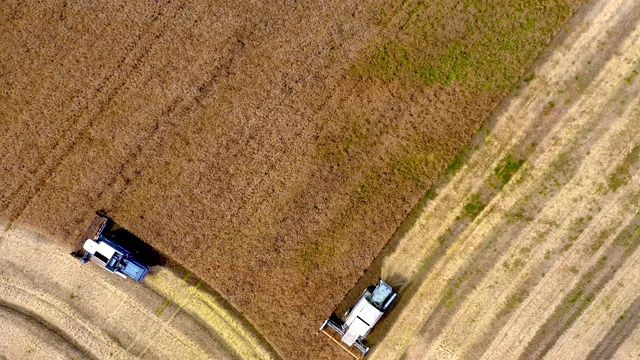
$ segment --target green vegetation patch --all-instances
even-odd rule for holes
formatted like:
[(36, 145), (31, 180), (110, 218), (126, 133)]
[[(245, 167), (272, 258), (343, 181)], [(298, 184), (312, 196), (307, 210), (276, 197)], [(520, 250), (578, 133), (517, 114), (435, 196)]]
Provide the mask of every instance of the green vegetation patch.
[(485, 208), (486, 204), (484, 204), (479, 194), (473, 194), (470, 198), (469, 202), (465, 205), (463, 209), (466, 214), (472, 219), (473, 219)]
[(465, 145), (459, 152), (454, 159), (448, 166), (445, 172), (445, 175), (452, 176), (462, 167), (469, 158), (470, 150), (469, 146)]
[(376, 189), (380, 186), (379, 182), (380, 180), (380, 176), (376, 174), (368, 177), (358, 186), (356, 193), (356, 199), (359, 201), (366, 202), (369, 198), (375, 194)]
[(520, 288), (515, 292), (510, 295), (507, 299), (504, 306), (504, 315), (511, 313), (514, 310), (529, 296), (529, 291), (525, 288)]
[(550, 40), (552, 33), (572, 14), (572, 6), (582, 1), (568, 0), (464, 0), (461, 5), (458, 1), (441, 0), (428, 3), (424, 1), (405, 1), (399, 8), (394, 4), (381, 10), (380, 22), (387, 29), (382, 39), (370, 47), (352, 68), (352, 72), (359, 75), (384, 81), (401, 80), (417, 81), (427, 85), (448, 85), (453, 83), (473, 91), (505, 91), (513, 86), (526, 68)]
[(624, 80), (630, 83), (638, 74), (638, 71), (636, 70), (632, 70), (631, 74), (627, 77), (626, 76)]
[(507, 154), (499, 163), (497, 167), (494, 169), (494, 173), (498, 178), (500, 182), (500, 188), (507, 184), (516, 172), (518, 171), (525, 161), (524, 159), (518, 159), (514, 158), (511, 154)]
[(615, 192), (621, 187), (626, 185), (630, 182), (631, 178), (628, 167), (619, 167), (611, 174), (607, 180), (607, 186), (611, 191)]
[(425, 174), (429, 174), (442, 156), (437, 153), (422, 149), (412, 151), (406, 150), (404, 155), (397, 160), (394, 167), (396, 171), (405, 177), (411, 180), (415, 183), (422, 186), (426, 183), (426, 179)]
[(160, 316), (164, 311), (170, 304), (171, 303), (169, 300), (165, 299), (161, 305), (156, 309), (155, 314), (156, 316)]
[(300, 269), (305, 272), (311, 272), (317, 270), (318, 268), (326, 266), (331, 263), (335, 255), (336, 250), (334, 245), (323, 239), (316, 241), (310, 241), (305, 243), (298, 255), (298, 259), (300, 262)]
[(637, 165), (638, 161), (640, 158), (640, 146), (636, 145), (631, 151), (624, 159), (622, 162), (607, 179), (607, 186), (612, 192), (616, 192), (620, 187), (625, 186), (631, 181), (630, 169), (632, 166)]

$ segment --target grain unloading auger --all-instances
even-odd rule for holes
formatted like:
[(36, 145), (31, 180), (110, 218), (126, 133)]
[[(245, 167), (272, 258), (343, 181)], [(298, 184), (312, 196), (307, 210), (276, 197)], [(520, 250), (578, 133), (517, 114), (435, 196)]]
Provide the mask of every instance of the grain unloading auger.
[(380, 279), (379, 284), (369, 286), (353, 307), (348, 311), (343, 318), (339, 318), (335, 313), (325, 320), (319, 330), (357, 359), (362, 359), (369, 349), (364, 343), (365, 338), (382, 316), (396, 297), (397, 293), (393, 291), (392, 287)]

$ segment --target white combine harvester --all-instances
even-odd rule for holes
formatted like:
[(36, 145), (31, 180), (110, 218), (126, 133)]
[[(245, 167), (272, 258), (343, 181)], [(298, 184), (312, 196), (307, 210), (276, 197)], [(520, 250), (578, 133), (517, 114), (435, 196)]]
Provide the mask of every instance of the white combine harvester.
[(396, 297), (397, 293), (393, 291), (392, 287), (380, 279), (379, 284), (369, 286), (353, 307), (348, 311), (342, 319), (333, 314), (325, 320), (319, 330), (330, 338), (357, 359), (362, 359), (369, 349), (363, 342), (366, 337), (385, 312)]

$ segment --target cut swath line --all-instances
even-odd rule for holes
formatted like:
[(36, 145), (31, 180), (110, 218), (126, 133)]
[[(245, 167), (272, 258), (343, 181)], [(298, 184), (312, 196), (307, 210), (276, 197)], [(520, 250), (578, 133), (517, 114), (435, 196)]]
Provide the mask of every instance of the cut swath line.
[[(574, 287), (567, 294), (562, 302), (556, 308), (554, 312), (543, 325), (539, 327), (536, 334), (523, 353), (520, 359), (524, 360), (532, 356), (543, 358), (556, 343), (559, 338), (577, 319), (591, 303), (596, 296), (614, 276), (617, 271), (638, 246), (637, 241), (632, 248), (621, 248), (617, 246), (610, 246), (600, 260), (585, 273)], [(630, 231), (635, 231), (639, 228), (640, 218), (636, 218), (624, 228), (618, 236), (623, 238)]]
[(601, 359), (612, 358), (617, 351), (628, 337), (632, 335), (633, 329), (637, 329), (640, 324), (640, 295), (634, 301), (618, 318), (615, 324), (597, 346), (587, 357), (588, 360), (597, 360)]
[[(177, 306), (177, 307), (165, 322), (151, 335), (147, 344), (140, 352), (137, 356), (142, 359), (149, 349), (151, 343), (152, 344), (157, 336), (160, 332), (165, 330), (168, 326), (182, 310), (184, 307), (191, 299), (196, 293), (198, 289), (202, 284), (202, 280), (198, 280), (198, 282), (188, 290), (189, 294), (180, 305)], [(130, 350), (135, 343), (134, 341), (128, 350)], [(184, 277), (188, 278), (189, 273)]]

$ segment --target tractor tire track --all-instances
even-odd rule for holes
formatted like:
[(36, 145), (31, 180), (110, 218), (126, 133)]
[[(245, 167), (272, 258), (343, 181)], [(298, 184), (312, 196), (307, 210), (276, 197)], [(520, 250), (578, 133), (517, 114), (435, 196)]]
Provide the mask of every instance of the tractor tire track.
[[(91, 104), (98, 102), (99, 109), (109, 102), (122, 86), (122, 84), (111, 87), (109, 85), (114, 77), (115, 70), (124, 68), (125, 62), (135, 55), (144, 37), (150, 30), (152, 26), (158, 19), (158, 14), (156, 12), (137, 35), (125, 46), (127, 53), (121, 57), (114, 67), (107, 69), (101, 79), (97, 81), (97, 85), (88, 92), (88, 94), (80, 99), (76, 97), (71, 100), (71, 102), (82, 100), (84, 105), (73, 114), (66, 114), (62, 116), (66, 119), (63, 124), (69, 124), (63, 132), (65, 139), (69, 133), (76, 134), (83, 129), (86, 130), (87, 126), (84, 122), (79, 124), (80, 120), (83, 118), (83, 114), (90, 110)], [(39, 169), (46, 165), (47, 161), (50, 157), (46, 157), (41, 159), (34, 166), (35, 169)], [(25, 183), (23, 181), (18, 189), (9, 194), (8, 198), (11, 199), (15, 194), (20, 192)], [(69, 153), (69, 149), (73, 147), (77, 139), (72, 141), (71, 147), (66, 147), (67, 150), (62, 151), (63, 155)], [(53, 151), (63, 147), (64, 143), (56, 143)], [(91, 118), (96, 118), (89, 116), (89, 127), (91, 123)], [(100, 98), (106, 96), (106, 101)], [(54, 164), (53, 168), (58, 166)]]
[[(617, 326), (624, 318), (625, 313), (633, 304), (638, 295), (637, 289), (640, 285), (640, 264), (637, 249), (635, 254), (630, 256), (627, 262), (623, 264), (609, 284), (593, 299), (583, 299), (592, 302), (577, 320), (574, 325), (561, 335), (555, 345), (544, 357), (548, 359), (559, 358), (567, 358), (586, 359), (601, 341), (605, 339), (609, 330)], [(628, 358), (633, 357), (637, 350), (624, 349), (629, 342), (634, 343), (634, 329), (629, 329), (630, 331), (622, 336), (621, 344), (615, 355)]]
[[(615, 233), (626, 234), (621, 229), (628, 222), (632, 223), (636, 221), (629, 217), (629, 212), (634, 206), (634, 199), (639, 196), (637, 192), (629, 191), (637, 189), (637, 175), (626, 187), (625, 192), (605, 195), (592, 193), (575, 203), (579, 211), (574, 211), (559, 225), (559, 229), (543, 234), (541, 240), (549, 243), (537, 252), (536, 259), (530, 259), (531, 263), (553, 260), (550, 267), (538, 275), (544, 277), (536, 287), (530, 287), (527, 296), (514, 303), (505, 302), (505, 307), (517, 307), (517, 312), (498, 330), (498, 334), (484, 353), (487, 358), (499, 358), (505, 354), (507, 344), (512, 347), (511, 351), (526, 354), (525, 346), (535, 334), (531, 329), (536, 329), (552, 317), (551, 311), (561, 305), (563, 299), (577, 301), (576, 294), (568, 295), (570, 290), (578, 285), (581, 276), (587, 276), (590, 267), (604, 271), (603, 265), (611, 261), (615, 267), (616, 259), (608, 259), (603, 252), (616, 245), (616, 241), (611, 240)], [(582, 175), (566, 192), (566, 196), (555, 203), (569, 204), (580, 192), (584, 193), (585, 189), (597, 187), (598, 176), (615, 173), (617, 163), (605, 163), (601, 165), (609, 166), (610, 170), (600, 171), (598, 167), (589, 164), (590, 172)], [(605, 148), (597, 151), (594, 147), (593, 159), (602, 159), (615, 152)], [(622, 131), (636, 128), (631, 121), (628, 127), (613, 134), (612, 139)], [(634, 143), (638, 143), (639, 135), (635, 132), (629, 135)], [(550, 214), (549, 219), (562, 217), (562, 213)], [(615, 148), (615, 143), (608, 139), (604, 144), (611, 144), (611, 148)], [(556, 327), (558, 318), (550, 320)], [(590, 164), (597, 164), (597, 162), (592, 159)], [(584, 300), (590, 302), (590, 297)]]
[[(444, 326), (457, 311), (458, 307), (458, 299), (463, 299), (478, 286), (479, 282), (487, 276), (486, 272), (478, 272), (474, 269), (482, 269), (494, 263), (503, 256), (514, 239), (527, 228), (527, 223), (532, 221), (544, 224), (549, 215), (539, 218), (538, 213), (544, 208), (546, 203), (554, 202), (556, 196), (562, 187), (568, 183), (574, 176), (583, 158), (590, 148), (585, 146), (604, 136), (607, 125), (601, 128), (593, 127), (594, 121), (583, 125), (587, 128), (579, 131), (585, 135), (575, 136), (581, 141), (573, 141), (574, 137), (569, 137), (559, 134), (553, 135), (565, 140), (571, 146), (556, 149), (557, 153), (564, 154), (571, 154), (560, 157), (562, 161), (552, 160), (550, 168), (551, 176), (543, 177), (535, 182), (528, 184), (526, 190), (518, 195), (520, 201), (512, 201), (510, 207), (500, 206), (501, 210), (507, 212), (508, 218), (495, 225), (495, 230), (485, 237), (475, 254), (471, 254), (466, 266), (462, 268), (448, 283), (444, 296), (440, 301), (423, 329), (425, 334), (423, 342), (428, 343), (436, 338)], [(522, 302), (522, 297), (528, 294), (525, 288), (535, 287), (539, 278), (525, 281), (526, 285), (514, 293), (514, 298)], [(542, 264), (537, 267), (540, 272), (544, 272), (550, 265)], [(550, 226), (544, 225), (539, 231), (543, 234)], [(505, 309), (504, 313), (511, 314), (514, 309)], [(590, 139), (587, 135), (591, 133), (595, 134), (595, 139)], [(576, 237), (580, 235), (581, 230), (570, 235)], [(527, 171), (526, 163), (521, 171)], [(495, 335), (495, 327), (493, 331), (486, 333)], [(457, 301), (449, 303), (453, 297)], [(427, 260), (424, 264), (433, 264)], [(504, 317), (500, 323), (505, 324)], [(489, 213), (492, 207), (488, 206)], [(564, 245), (558, 245), (559, 249)], [(489, 345), (484, 341), (485, 346)], [(479, 264), (479, 259), (483, 259)]]
[(618, 318), (615, 324), (597, 346), (588, 354), (587, 360), (609, 359), (613, 358), (626, 339), (632, 335), (633, 331), (640, 328), (640, 295)]
[(640, 241), (631, 241), (630, 245), (623, 247), (622, 244), (640, 232), (640, 217), (636, 216), (616, 237), (601, 256), (599, 261), (594, 265), (579, 279), (577, 284), (571, 289), (546, 322), (538, 328), (537, 332), (520, 357), (521, 360), (528, 358), (543, 358), (565, 332), (569, 329), (595, 298), (613, 278), (616, 273), (640, 245)]
[[(477, 245), (477, 250), (467, 261), (465, 266), (461, 268), (447, 284), (445, 294), (427, 320), (426, 325), (421, 331), (424, 336), (422, 342), (429, 344), (440, 335), (438, 330), (443, 330), (445, 325), (459, 310), (460, 302), (450, 304), (451, 299), (465, 299), (485, 278), (488, 273), (485, 271), (479, 272), (475, 269), (482, 269), (491, 268), (510, 248), (512, 239), (517, 239), (526, 228), (526, 221), (512, 221), (504, 218), (501, 223), (494, 225), (495, 230)], [(534, 221), (539, 217), (540, 213), (577, 174), (586, 153), (590, 147), (606, 134), (610, 124), (600, 122), (598, 116), (594, 116), (575, 138), (577, 140), (560, 149), (560, 154), (568, 154), (551, 164), (552, 176), (543, 178), (538, 182), (529, 186), (521, 198), (528, 200), (516, 203), (506, 212)], [(485, 201), (488, 205), (499, 192), (492, 186), (476, 189), (481, 194), (490, 193), (489, 198)], [(484, 181), (485, 185), (494, 183), (490, 178)], [(462, 235), (457, 239), (464, 241), (466, 236)], [(427, 263), (434, 263), (430, 258)], [(458, 216), (465, 217), (464, 212)], [(534, 207), (526, 206), (535, 203)], [(613, 95), (610, 99), (618, 99)], [(561, 176), (557, 173), (562, 169)]]
[(197, 110), (209, 97), (213, 96), (212, 89), (216, 84), (234, 75), (230, 70), (234, 65), (235, 59), (240, 58), (244, 45), (234, 36), (225, 40), (225, 51), (221, 57), (222, 62), (214, 66), (206, 76), (203, 82), (193, 87), (196, 91), (188, 98), (178, 95), (165, 106), (152, 130), (148, 131), (143, 131), (144, 137), (131, 154), (119, 167), (107, 181), (110, 186), (104, 187), (91, 198), (93, 202), (104, 202), (105, 191), (109, 191), (108, 198), (113, 210), (118, 211), (122, 198), (126, 193), (127, 186), (139, 176), (149, 166), (147, 157), (151, 154), (159, 154), (166, 150), (167, 140), (173, 138), (167, 134), (179, 132), (179, 128), (185, 125), (179, 122), (189, 118), (189, 114)]
[[(445, 318), (446, 320), (441, 321), (441, 328), (428, 328), (430, 332), (424, 335), (427, 339), (431, 336), (435, 338), (440, 337), (440, 332), (450, 327), (447, 323), (451, 323), (458, 324), (453, 319), (460, 318), (469, 318), (470, 315), (457, 314), (455, 306), (459, 303), (464, 304), (466, 308), (484, 305), (467, 305), (473, 298), (468, 301), (465, 300), (470, 294), (478, 288), (485, 288), (479, 281), (474, 283), (474, 277), (481, 277), (484, 279), (487, 275), (503, 268), (511, 272), (516, 271), (523, 266), (522, 260), (518, 260), (518, 251), (515, 255), (505, 256), (508, 248), (513, 255), (513, 239), (521, 238), (520, 243), (520, 251), (535, 251), (536, 248), (541, 248), (535, 243), (543, 240), (532, 239), (531, 243), (525, 243), (525, 239), (531, 238), (531, 231), (535, 229), (534, 234), (545, 234), (543, 236), (562, 239), (562, 235), (555, 235), (555, 232), (547, 233), (548, 229), (554, 229), (554, 226), (549, 227), (546, 223), (561, 215), (560, 213), (548, 212), (549, 208), (553, 209), (554, 203), (558, 203), (560, 196), (554, 195), (550, 204), (545, 205), (548, 199), (547, 195), (554, 192), (550, 189), (543, 191), (537, 188), (536, 194), (544, 194), (544, 196), (531, 196), (531, 193), (525, 192), (517, 195), (521, 196), (519, 203), (528, 207), (529, 204), (535, 204), (534, 209), (544, 209), (545, 213), (538, 215), (536, 213), (515, 211), (508, 208), (502, 207), (500, 213), (505, 215), (504, 221), (514, 224), (518, 230), (514, 232), (504, 231), (501, 227), (500, 223), (494, 225), (490, 233), (483, 235), (484, 238), (489, 240), (489, 243), (497, 243), (497, 245), (483, 247), (477, 246), (474, 254), (467, 255), (470, 259), (466, 266), (459, 271), (463, 274), (453, 278), (456, 284), (462, 288), (462, 291), (451, 285), (445, 293), (445, 297), (442, 302), (451, 313), (449, 318)], [(519, 278), (517, 282), (522, 284), (521, 288), (516, 291), (512, 289), (507, 290), (514, 296), (505, 301), (505, 307), (501, 312), (509, 314), (513, 316), (514, 305), (523, 301), (531, 291), (526, 289), (533, 289), (538, 282), (529, 280), (533, 275), (526, 276), (522, 282)], [(578, 227), (571, 230), (564, 235), (574, 240), (568, 244), (563, 241), (557, 245), (551, 252), (561, 254), (567, 250), (567, 245), (571, 246), (583, 235), (584, 227)], [(532, 260), (533, 268), (527, 271), (529, 274), (553, 273), (552, 265), (556, 264), (543, 261), (537, 266)], [(499, 252), (499, 256), (488, 256), (492, 261), (485, 262), (480, 266), (472, 260), (479, 254), (491, 254), (495, 251)], [(570, 227), (574, 220), (573, 216), (564, 219), (563, 223), (559, 223), (560, 228)], [(608, 144), (610, 138), (616, 138), (617, 131), (600, 140), (600, 143)], [(574, 185), (584, 180), (579, 179), (575, 179), (566, 183), (562, 182), (557, 183), (565, 187), (569, 184)], [(486, 331), (495, 335), (501, 328), (488, 328)], [(473, 270), (492, 268), (494, 271), (485, 271), (479, 274)], [(607, 164), (611, 169), (605, 173), (612, 172), (617, 163)], [(529, 226), (530, 222), (543, 225), (538, 230), (538, 226), (534, 227)], [(585, 213), (581, 213), (579, 217), (590, 217), (589, 212)], [(506, 247), (501, 250), (499, 245), (501, 241)], [(556, 172), (560, 169), (555, 167), (551, 170)], [(471, 282), (470, 289), (466, 287), (468, 282)], [(489, 313), (485, 311), (483, 316), (487, 317)], [(448, 301), (452, 301), (454, 305), (447, 304)], [(515, 259), (508, 262), (503, 259)], [(630, 128), (635, 128), (631, 122)], [(494, 264), (501, 264), (502, 266), (494, 266)], [(473, 353), (476, 357), (481, 354)], [(565, 198), (570, 195), (564, 194)], [(490, 221), (488, 218), (483, 221)], [(594, 153), (594, 148), (590, 150)], [(594, 218), (598, 214), (593, 214)], [(442, 313), (447, 313), (444, 309)], [(529, 184), (527, 188), (532, 187)], [(463, 291), (466, 288), (468, 292)], [(514, 214), (518, 215), (514, 218)], [(485, 346), (489, 345), (485, 342)], [(526, 171), (526, 168), (521, 169)], [(435, 333), (438, 335), (431, 335)]]
[[(620, 255), (620, 246), (628, 239), (630, 234), (637, 226), (637, 218), (631, 219), (629, 224), (608, 244), (604, 244), (601, 238), (605, 233), (590, 231), (587, 224), (582, 224), (584, 219), (598, 216), (597, 212), (589, 211), (575, 214), (568, 218), (573, 227), (562, 236), (571, 240), (557, 245), (551, 249), (547, 249), (544, 257), (525, 271), (524, 280), (519, 279), (514, 282), (518, 285), (509, 291), (510, 295), (505, 301), (505, 305), (495, 316), (484, 332), (466, 352), (464, 357), (471, 358), (480, 358), (490, 345), (493, 338), (497, 332), (503, 329), (514, 314), (518, 304), (522, 303), (530, 294), (531, 290), (537, 288), (544, 278), (539, 275), (554, 272), (553, 263), (547, 255), (565, 253), (575, 242), (579, 237), (596, 238), (587, 251), (594, 252), (600, 247), (606, 247), (605, 254), (599, 254), (599, 259), (582, 277), (576, 286), (584, 289), (585, 284), (593, 284), (593, 276), (603, 276), (599, 271), (606, 273), (610, 269), (617, 269), (628, 255), (628, 251)], [(545, 226), (536, 231), (544, 236), (552, 236), (552, 226)], [(521, 249), (535, 249), (540, 246), (539, 240), (527, 245), (523, 244)], [(614, 207), (602, 203), (598, 205), (604, 206), (603, 213), (614, 213)], [(616, 203), (630, 196), (638, 196), (638, 194), (629, 194), (625, 193), (618, 196)], [(560, 304), (557, 308), (565, 307), (558, 313), (563, 314), (568, 313), (566, 304)], [(575, 302), (576, 290), (574, 286), (573, 295), (565, 296)], [(614, 274), (609, 272), (609, 279), (599, 282), (603, 287)], [(591, 298), (601, 290), (591, 291)], [(608, 269), (602, 269), (605, 264)], [(575, 224), (580, 224), (576, 228)]]
[[(569, 217), (573, 226), (566, 235), (567, 241), (556, 246), (556, 248), (548, 251), (558, 254), (565, 252), (573, 243), (578, 237), (582, 236), (588, 224), (583, 219), (593, 218), (598, 216), (598, 211), (594, 210), (586, 211)], [(507, 314), (513, 314), (514, 307), (506, 307), (495, 319), (496, 322), (489, 327), (493, 331), (487, 331), (485, 336), (479, 340), (471, 347), (475, 350), (467, 352), (469, 354), (482, 354), (490, 344), (490, 337), (494, 336), (495, 330), (502, 328), (508, 319)], [(524, 300), (522, 296), (530, 294), (528, 290), (536, 287), (542, 278), (536, 275), (531, 275), (518, 290), (511, 292), (515, 295), (506, 303), (512, 305), (514, 301), (521, 302)], [(612, 164), (618, 167), (623, 166), (630, 170), (632, 174), (638, 171), (637, 157), (638, 147), (636, 146), (627, 157), (617, 164)], [(537, 265), (530, 273), (535, 274), (548, 273), (551, 269), (551, 265), (546, 261)], [(609, 259), (606, 263), (613, 267), (616, 267), (618, 255), (613, 247), (604, 257)], [(538, 203), (532, 193), (522, 198), (526, 200), (521, 208), (527, 208), (527, 202), (533, 202)], [(537, 231), (541, 234), (548, 234), (552, 227), (545, 227)], [(530, 213), (517, 210), (516, 214), (524, 214), (528, 217)], [(600, 202), (599, 206), (606, 208), (606, 203)], [(630, 124), (631, 130), (637, 125), (632, 122)], [(613, 175), (617, 170), (609, 171), (605, 172)], [(607, 107), (603, 107), (602, 113), (607, 113)], [(520, 225), (525, 227), (527, 221), (523, 221)], [(621, 97), (630, 94), (619, 93)], [(628, 107), (627, 112), (634, 111)], [(613, 99), (621, 98), (613, 96)], [(631, 221), (635, 224), (635, 219)], [(604, 286), (605, 282), (600, 284)], [(613, 138), (617, 138), (614, 134)]]
[[(29, 356), (46, 356), (65, 355), (74, 358), (98, 359), (81, 346), (75, 339), (53, 324), (44, 320), (41, 316), (34, 314), (27, 310), (20, 308), (18, 304), (5, 303), (0, 301), (0, 324), (4, 324), (3, 329), (8, 331), (13, 327), (18, 328), (24, 333), (29, 333), (34, 337), (32, 347), (35, 343), (38, 348), (43, 341), (46, 345), (42, 354), (29, 354)], [(12, 354), (17, 357), (27, 355), (25, 354), (16, 355), (21, 351), (16, 347), (6, 346), (0, 346), (0, 348), (4, 354)], [(4, 344), (10, 345), (10, 341), (5, 338), (0, 341)], [(21, 345), (28, 347), (27, 343)], [(9, 336), (6, 332), (4, 337)]]
[[(0, 348), (17, 349), (36, 338), (44, 343), (62, 340), (69, 346), (61, 346), (61, 356), (69, 358), (89, 358), (102, 359), (110, 356), (121, 359), (145, 358), (172, 359), (185, 357), (191, 359), (230, 359), (245, 358), (278, 359), (277, 355), (244, 319), (218, 296), (191, 284), (166, 268), (155, 268), (142, 284), (126, 281), (90, 264), (83, 266), (60, 246), (35, 233), (20, 229), (0, 233), (0, 264), (0, 320), (4, 309), (12, 309), (34, 320), (34, 331), (24, 332), (0, 342)], [(38, 267), (28, 266), (28, 260), (37, 261)], [(18, 248), (25, 250), (18, 253), (9, 250)], [(206, 303), (208, 307), (204, 308), (194, 303)]]
[[(18, 219), (29, 205), (32, 199), (37, 196), (51, 176), (84, 138), (87, 132), (101, 115), (106, 112), (110, 105), (145, 60), (154, 44), (171, 28), (170, 17), (176, 18), (176, 11), (169, 12), (168, 21), (157, 23), (163, 16), (161, 9), (154, 14), (146, 27), (137, 36), (135, 41), (128, 46), (130, 52), (120, 59), (114, 68), (124, 72), (124, 76), (119, 79), (114, 76), (115, 71), (108, 72), (104, 79), (99, 83), (94, 95), (90, 96), (81, 110), (64, 123), (70, 123), (65, 137), (68, 141), (57, 143), (52, 154), (42, 158), (36, 166), (39, 170), (35, 176), (36, 181), (35, 185), (27, 182), (21, 182), (18, 188), (9, 195), (7, 201), (0, 206), (0, 211), (5, 211), (10, 223)], [(14, 197), (17, 193), (22, 193), (26, 196), (20, 201)], [(29, 191), (22, 191), (26, 185), (31, 187)], [(96, 107), (92, 112), (89, 108), (96, 103)], [(86, 112), (92, 113), (85, 117)], [(52, 159), (52, 163), (46, 164)], [(177, 10), (182, 8), (178, 6)]]

